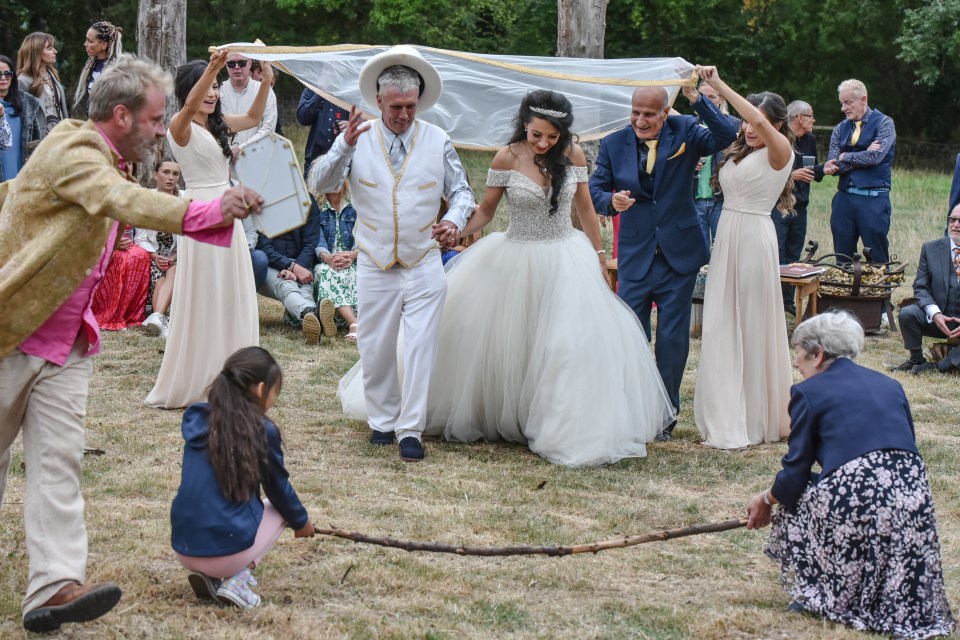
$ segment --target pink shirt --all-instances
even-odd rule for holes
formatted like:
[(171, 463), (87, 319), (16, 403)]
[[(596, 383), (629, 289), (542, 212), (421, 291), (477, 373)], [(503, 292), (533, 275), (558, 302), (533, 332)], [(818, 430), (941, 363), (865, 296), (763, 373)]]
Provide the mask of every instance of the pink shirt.
[[(88, 346), (85, 356), (89, 357), (100, 352), (100, 330), (91, 308), (94, 293), (106, 270), (115, 244), (119, 223), (114, 222), (102, 254), (96, 265), (89, 271), (86, 278), (63, 304), (29, 337), (18, 347), (26, 354), (36, 356), (56, 365), (63, 366), (77, 340), (84, 340)], [(183, 219), (183, 234), (199, 241), (218, 246), (229, 247), (232, 239), (233, 225), (217, 228), (209, 228), (223, 222), (219, 198), (210, 202), (191, 201)], [(118, 156), (118, 169), (126, 174), (127, 164), (111, 141), (101, 129), (101, 134), (111, 148)]]

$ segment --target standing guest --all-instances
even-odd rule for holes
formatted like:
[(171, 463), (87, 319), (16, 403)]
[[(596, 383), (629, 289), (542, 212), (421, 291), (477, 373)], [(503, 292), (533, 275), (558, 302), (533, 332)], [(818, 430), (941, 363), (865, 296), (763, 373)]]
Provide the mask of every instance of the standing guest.
[[(168, 336), (169, 324), (168, 311), (172, 300), (176, 269), (177, 234), (141, 229), (137, 229), (134, 240), (137, 245), (149, 253), (151, 260), (150, 268), (152, 313), (143, 323), (147, 331), (165, 340)], [(159, 160), (155, 168), (154, 179), (157, 185), (157, 191), (180, 197), (179, 184), (181, 173), (179, 165), (172, 158), (166, 157)]]
[[(237, 220), (233, 228), (233, 240), (228, 250), (202, 244), (187, 237), (178, 243), (178, 279), (173, 295), (169, 333), (156, 383), (145, 400), (146, 405), (161, 408), (181, 408), (205, 398), (205, 390), (217, 375), (221, 363), (239, 348), (259, 345), (259, 320), (253, 273), (242, 224)], [(179, 110), (171, 119), (167, 140), (183, 171), (188, 198), (215, 198), (229, 188), (229, 167), (232, 154), (229, 143), (229, 133), (258, 126), (267, 100), (268, 83), (263, 84), (249, 112), (242, 115), (224, 115), (221, 111), (218, 75), (227, 59), (227, 52), (215, 51), (208, 62), (197, 60), (181, 66), (177, 71), (175, 89)], [(264, 71), (272, 76), (272, 67)]]
[[(675, 410), (679, 414), (681, 382), (689, 350), (691, 303), (697, 272), (709, 257), (691, 191), (693, 176), (701, 157), (723, 150), (736, 138), (737, 129), (718, 108), (692, 87), (684, 87), (683, 92), (706, 127), (701, 126), (694, 116), (670, 116), (669, 95), (662, 87), (641, 87), (633, 92), (630, 126), (606, 137), (601, 143), (596, 169), (589, 182), (593, 202), (598, 214), (622, 217), (619, 238), (619, 296), (635, 311), (650, 341), (652, 304), (657, 305), (657, 332), (655, 348), (657, 366)], [(669, 441), (674, 425), (670, 425), (657, 439)]]
[[(269, 267), (265, 283), (258, 291), (262, 294), (280, 301), (284, 305), (286, 322), (303, 329), (306, 344), (319, 345), (321, 334), (321, 324), (313, 295), (313, 268), (316, 261), (316, 250), (321, 232), (318, 212), (311, 210), (304, 225), (270, 239), (260, 233), (257, 248), (267, 256)], [(323, 332), (330, 337), (336, 334), (333, 323), (333, 308), (327, 300), (326, 320)]]
[(956, 205), (948, 218), (948, 235), (923, 243), (913, 287), (917, 302), (903, 307), (899, 315), (904, 346), (909, 351), (909, 358), (894, 369), (919, 374), (939, 371), (945, 373), (960, 368), (960, 347), (954, 345), (943, 359), (935, 363), (926, 362), (922, 350), (922, 336), (946, 339), (960, 338), (960, 205)]
[[(817, 164), (817, 143), (812, 131), (816, 120), (812, 108), (807, 102), (796, 100), (787, 105), (787, 118), (788, 126), (793, 135), (795, 156), (791, 176), (794, 183), (794, 214), (785, 216), (776, 209), (770, 213), (777, 233), (779, 260), (781, 265), (799, 261), (804, 246), (807, 224), (807, 212), (811, 181), (821, 182), (823, 178), (823, 165)], [(786, 284), (781, 286), (785, 311), (795, 316), (794, 286)], [(805, 158), (809, 158), (810, 165), (806, 163)]]
[(791, 427), (788, 451), (771, 488), (752, 498), (747, 508), (749, 529), (762, 528), (771, 522), (772, 504), (780, 504), (766, 548), (767, 555), (781, 563), (781, 583), (791, 598), (790, 611), (807, 611), (858, 629), (903, 638), (925, 638), (950, 634), (956, 625), (945, 592), (935, 513), (925, 466), (917, 448), (909, 403), (900, 384), (882, 374), (852, 362), (864, 345), (862, 326), (847, 312), (828, 312), (804, 321), (793, 333), (794, 365), (805, 379), (792, 387), (790, 405)]
[[(251, 78), (250, 69), (250, 60), (236, 53), (228, 53), (226, 64), (230, 81), (221, 86), (221, 101), (223, 115), (242, 115), (247, 113), (254, 103), (259, 93), (261, 82)], [(265, 137), (274, 132), (278, 115), (276, 97), (272, 89), (274, 75), (272, 69), (266, 82), (268, 95), (260, 122), (256, 126), (245, 130), (235, 131), (231, 148), (234, 162), (240, 151), (248, 145)]]
[(40, 100), (46, 119), (47, 131), (51, 130), (58, 123), (68, 117), (67, 101), (65, 93), (54, 65), (57, 59), (54, 36), (36, 31), (30, 34), (24, 39), (18, 52), (17, 65), (18, 81), (21, 91), (29, 93)]
[[(274, 405), (282, 385), (282, 371), (270, 353), (259, 347), (246, 347), (230, 356), (209, 388), (208, 403), (192, 404), (183, 414), (182, 433), (185, 440), (180, 486), (170, 509), (172, 546), (180, 563), (191, 572), (188, 580), (197, 597), (243, 608), (257, 607), (262, 598), (250, 588), (258, 585), (251, 572), (278, 540), (286, 527), (293, 528), (295, 538), (314, 537), (315, 528), (291, 483), (284, 462), (281, 433), (266, 414)], [(261, 499), (261, 487), (268, 499)]]
[[(262, 62), (255, 60), (250, 60), (250, 75), (251, 79), (261, 83), (263, 77)], [(274, 132), (279, 135), (283, 135), (281, 120), (281, 114), (278, 108), (277, 110), (277, 117)], [(275, 73), (271, 84), (271, 88), (275, 87), (277, 78)]]
[(719, 78), (714, 67), (704, 67), (697, 71), (730, 102), (744, 120), (739, 136), (726, 153), (717, 173), (724, 193), (724, 208), (710, 261), (704, 299), (702, 344), (696, 380), (694, 403), (695, 420), (707, 446), (729, 449), (779, 440), (789, 433), (788, 403), (791, 374), (788, 341), (782, 311), (776, 232), (769, 212), (775, 205), (782, 216), (789, 214), (794, 203), (790, 178), (794, 156), (788, 134), (786, 105), (781, 97), (767, 91), (744, 99)]
[(332, 307), (348, 326), (348, 332), (343, 339), (356, 342), (358, 327), (356, 314), (357, 298), (357, 262), (359, 251), (354, 235), (357, 214), (349, 199), (349, 188), (346, 182), (340, 192), (324, 194), (319, 200), (320, 237), (316, 247), (317, 264), (314, 270), (314, 298), (320, 311), (321, 321), (326, 322), (327, 310)]
[(0, 182), (15, 178), (24, 164), (31, 148), (47, 134), (46, 121), (39, 100), (28, 93), (20, 91), (19, 84), (12, 59), (0, 54), (0, 105), (4, 113), (4, 120), (10, 130), (11, 143), (9, 147), (0, 150)]
[(103, 278), (95, 292), (92, 303), (92, 310), (101, 329), (112, 330), (123, 330), (135, 325), (140, 325), (144, 320), (146, 302), (150, 287), (150, 270), (151, 258), (148, 252), (134, 243), (135, 230), (129, 225), (125, 225), (116, 245)]
[[(360, 223), (356, 226), (361, 253), (358, 259), (358, 311), (366, 320), (357, 338), (363, 367), (363, 386), (371, 432), (370, 443), (388, 447), (396, 435), (402, 460), (414, 462), (425, 458), (421, 440), (426, 424), (427, 394), (436, 359), (437, 338), (446, 292), (446, 279), (437, 244), (454, 245), (475, 204), (465, 171), (448, 135), (437, 127), (415, 118), (438, 102), (443, 85), (438, 71), (412, 47), (398, 45), (367, 60), (359, 75), (360, 92), (367, 104), (377, 104), (382, 118), (366, 124), (353, 106), (346, 130), (336, 140), (330, 151), (311, 166), (308, 185), (313, 193), (338, 192), (348, 180)], [(400, 389), (397, 347), (401, 324), (404, 332), (403, 350), (404, 378)], [(442, 198), (449, 202), (449, 211), (440, 223), (434, 222)]]
[[(723, 151), (703, 156), (695, 174), (694, 189), (694, 200), (703, 233), (709, 249), (715, 240), (723, 203), (722, 191), (715, 187), (717, 168), (723, 157)], [(714, 104), (730, 121), (737, 129), (740, 125), (739, 119), (735, 116), (730, 115), (727, 102), (713, 87), (706, 83), (701, 83), (698, 89), (701, 95)]]
[(54, 631), (64, 623), (90, 621), (108, 612), (120, 600), (121, 590), (113, 583), (84, 584), (87, 558), (87, 538), (80, 487), (86, 409), (91, 359), (100, 349), (100, 332), (89, 304), (107, 266), (122, 223), (190, 235), (218, 245), (228, 245), (234, 217), (247, 215), (249, 202), (258, 211), (263, 200), (250, 190), (232, 189), (211, 202), (187, 201), (138, 187), (130, 165), (147, 160), (164, 133), (165, 99), (172, 85), (168, 74), (152, 63), (126, 55), (105, 72), (90, 96), (90, 121), (65, 120), (40, 145), (17, 179), (0, 184), (0, 308), (18, 312), (0, 314), (0, 447), (0, 500), (4, 491), (13, 442), (22, 429), (26, 477), (23, 502), (29, 579), (23, 603), (23, 627), (32, 632)]
[(952, 212), (957, 205), (960, 205), (960, 153), (956, 157), (954, 174), (952, 180), (947, 212)]
[(305, 175), (316, 159), (328, 152), (340, 130), (340, 122), (345, 123), (349, 115), (348, 111), (333, 104), (309, 89), (304, 89), (299, 100), (297, 112), (297, 120), (301, 125), (310, 127), (304, 153)]
[(73, 111), (73, 117), (81, 119), (86, 117), (88, 96), (95, 82), (106, 67), (116, 61), (122, 52), (122, 29), (106, 21), (100, 21), (93, 24), (86, 32), (84, 47), (88, 58), (81, 72), (74, 98)]
[(822, 169), (826, 175), (838, 175), (838, 190), (832, 201), (831, 227), (835, 252), (849, 257), (857, 252), (858, 239), (869, 249), (871, 262), (885, 263), (889, 261), (889, 247), (888, 236), (891, 214), (889, 192), (891, 188), (891, 173), (896, 143), (896, 133), (893, 119), (867, 105), (867, 89), (860, 80), (850, 79), (842, 82), (838, 87), (840, 105), (845, 118), (832, 132), (829, 149), (829, 159)]

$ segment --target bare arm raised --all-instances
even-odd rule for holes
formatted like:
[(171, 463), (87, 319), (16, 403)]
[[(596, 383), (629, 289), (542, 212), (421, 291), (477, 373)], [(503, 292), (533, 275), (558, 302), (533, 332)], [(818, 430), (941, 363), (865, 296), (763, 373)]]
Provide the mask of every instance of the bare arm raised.
[(696, 70), (697, 74), (720, 94), (743, 118), (754, 130), (761, 139), (768, 150), (768, 162), (772, 168), (779, 171), (794, 159), (793, 151), (787, 137), (773, 126), (763, 113), (756, 107), (729, 87), (719, 76), (716, 67), (697, 65)]

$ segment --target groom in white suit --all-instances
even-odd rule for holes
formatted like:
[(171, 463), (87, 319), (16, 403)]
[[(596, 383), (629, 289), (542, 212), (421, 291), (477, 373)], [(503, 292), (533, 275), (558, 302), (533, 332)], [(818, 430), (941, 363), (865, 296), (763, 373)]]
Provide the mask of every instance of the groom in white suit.
[[(437, 102), (443, 86), (437, 70), (411, 46), (396, 46), (369, 59), (359, 74), (360, 91), (366, 103), (380, 108), (382, 118), (366, 124), (354, 105), (347, 128), (327, 154), (316, 160), (310, 170), (308, 184), (313, 193), (337, 192), (347, 179), (358, 216), (355, 231), (358, 248), (358, 343), (363, 369), (363, 380), (372, 444), (385, 446), (397, 439), (402, 460), (419, 461), (424, 457), (421, 439), (426, 423), (427, 393), (436, 358), (437, 336), (447, 288), (438, 245), (454, 245), (476, 204), (464, 170), (447, 134), (437, 127), (416, 119), (417, 112), (425, 112)], [(401, 322), (403, 329), (403, 387), (399, 382), (397, 343)], [(443, 198), (450, 207), (440, 223), (435, 223)]]

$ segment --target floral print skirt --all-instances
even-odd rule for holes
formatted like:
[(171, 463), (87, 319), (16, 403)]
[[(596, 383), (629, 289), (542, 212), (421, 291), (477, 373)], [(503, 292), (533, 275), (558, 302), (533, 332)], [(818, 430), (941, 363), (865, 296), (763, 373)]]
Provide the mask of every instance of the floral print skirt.
[(851, 461), (807, 488), (792, 512), (781, 509), (775, 514), (766, 553), (782, 563), (781, 583), (791, 598), (809, 611), (860, 630), (867, 630), (905, 638), (925, 638), (950, 634), (955, 624), (945, 592), (934, 509), (924, 464), (920, 456), (900, 450), (876, 450)]
[(330, 299), (336, 308), (349, 306), (356, 310), (357, 302), (357, 277), (356, 263), (345, 269), (337, 270), (322, 262), (317, 264), (314, 270), (314, 296), (317, 304), (324, 299)]

